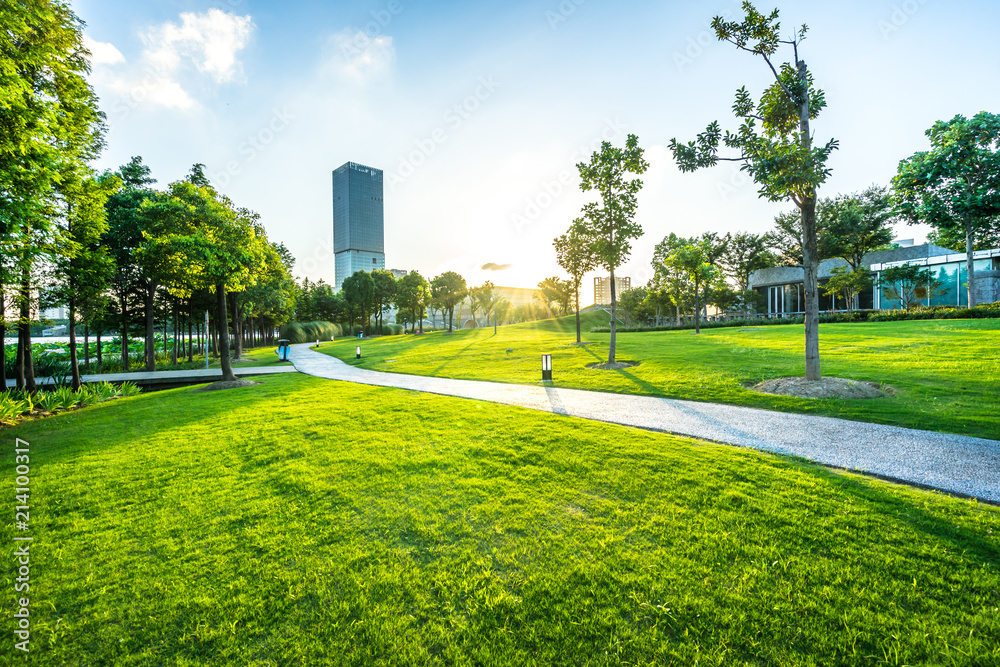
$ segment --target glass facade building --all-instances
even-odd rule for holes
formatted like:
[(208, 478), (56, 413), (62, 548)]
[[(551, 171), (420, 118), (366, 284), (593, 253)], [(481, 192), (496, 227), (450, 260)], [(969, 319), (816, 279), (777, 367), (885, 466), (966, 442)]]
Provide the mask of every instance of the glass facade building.
[(332, 172), (332, 186), (335, 268), (335, 288), (339, 290), (345, 278), (360, 270), (370, 271), (385, 268), (384, 242), (383, 176), (382, 170), (351, 162), (347, 162)]

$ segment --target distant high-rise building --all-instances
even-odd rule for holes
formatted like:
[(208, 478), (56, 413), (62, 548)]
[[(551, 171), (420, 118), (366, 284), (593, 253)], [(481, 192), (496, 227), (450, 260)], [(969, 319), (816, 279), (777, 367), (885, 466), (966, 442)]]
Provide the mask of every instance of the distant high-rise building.
[[(595, 277), (594, 282), (595, 305), (611, 305), (611, 293), (610, 289), (611, 281), (609, 276), (605, 277)], [(623, 291), (630, 289), (630, 277), (615, 277), (615, 286), (616, 302), (619, 298)]]
[(348, 162), (332, 172), (333, 219), (335, 264), (335, 288), (339, 291), (345, 278), (360, 270), (370, 271), (385, 268), (384, 242), (383, 171), (352, 162)]

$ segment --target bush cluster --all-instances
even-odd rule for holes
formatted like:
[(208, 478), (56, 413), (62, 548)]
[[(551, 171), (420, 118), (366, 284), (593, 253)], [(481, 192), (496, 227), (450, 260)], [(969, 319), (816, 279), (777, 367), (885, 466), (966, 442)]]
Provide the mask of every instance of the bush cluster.
[(343, 332), (340, 325), (325, 321), (317, 321), (313, 322), (292, 322), (283, 326), (280, 331), (280, 338), (289, 340), (293, 344), (319, 341), (328, 341), (332, 338), (342, 336)]
[(21, 390), (13, 390), (0, 393), (0, 424), (11, 424), (24, 415), (34, 413), (39, 414), (44, 413), (51, 414), (104, 401), (123, 396), (131, 396), (140, 392), (139, 388), (128, 381), (117, 387), (106, 382), (83, 386), (76, 392), (66, 385), (47, 391), (28, 392)]
[[(947, 319), (1000, 318), (1000, 301), (971, 308), (962, 308), (946, 306), (936, 306), (905, 310), (862, 310), (840, 313), (822, 314), (818, 320), (822, 323), (884, 322), (890, 321)], [(704, 329), (731, 327), (754, 327), (805, 323), (803, 316), (779, 318), (745, 318), (721, 321), (702, 322), (700, 326)], [(617, 327), (616, 332), (642, 332), (695, 329), (694, 323), (686, 323), (679, 325)], [(610, 333), (609, 326), (591, 327), (591, 333)]]

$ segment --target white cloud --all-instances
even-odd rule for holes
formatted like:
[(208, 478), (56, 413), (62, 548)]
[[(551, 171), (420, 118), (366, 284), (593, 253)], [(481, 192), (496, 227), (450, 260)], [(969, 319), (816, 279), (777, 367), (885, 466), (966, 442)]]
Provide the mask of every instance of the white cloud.
[(153, 67), (163, 72), (175, 72), (187, 61), (192, 62), (199, 71), (207, 73), (217, 82), (229, 82), (243, 72), (237, 54), (247, 45), (254, 27), (250, 16), (240, 16), (223, 12), (218, 9), (211, 9), (203, 14), (182, 13), (180, 25), (170, 22), (164, 23), (140, 35), (147, 46), (143, 58)]
[(202, 107), (189, 91), (189, 87), (198, 85), (199, 74), (205, 75), (215, 83), (226, 83), (242, 77), (242, 65), (238, 57), (249, 41), (255, 27), (250, 16), (239, 16), (213, 9), (203, 13), (181, 13), (179, 23), (169, 21), (150, 28), (139, 34), (145, 46), (140, 59), (124, 68), (114, 66), (125, 63), (125, 58), (112, 44), (99, 42), (85, 36), (84, 43), (93, 55), (93, 80), (96, 85), (108, 87), (118, 98), (109, 100), (112, 110), (111, 119), (122, 118), (138, 106), (153, 106), (186, 111)]
[(86, 49), (91, 52), (91, 63), (94, 65), (112, 65), (126, 62), (125, 59), (121, 53), (113, 44), (105, 42), (97, 42), (84, 34), (83, 43)]
[(328, 42), (328, 46), (333, 52), (328, 60), (327, 68), (335, 73), (358, 81), (362, 81), (387, 71), (396, 57), (392, 37), (384, 35), (373, 36), (362, 30), (346, 29), (333, 35)]

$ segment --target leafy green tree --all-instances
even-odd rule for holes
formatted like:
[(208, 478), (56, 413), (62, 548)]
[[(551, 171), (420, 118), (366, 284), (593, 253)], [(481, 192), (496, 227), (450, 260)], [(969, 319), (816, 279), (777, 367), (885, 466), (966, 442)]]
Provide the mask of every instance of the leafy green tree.
[(932, 298), (945, 292), (942, 282), (936, 278), (931, 270), (917, 265), (904, 265), (885, 269), (881, 272), (879, 284), (886, 298), (900, 301), (903, 308), (908, 311), (912, 308), (921, 306), (925, 300)]
[(750, 287), (750, 274), (755, 271), (776, 266), (777, 259), (770, 249), (767, 235), (742, 232), (729, 237), (725, 249), (717, 263), (723, 274), (736, 285), (738, 297), (737, 306), (747, 313), (753, 312), (754, 304), (751, 295), (755, 294)]
[(820, 258), (843, 258), (854, 272), (861, 268), (865, 254), (888, 247), (893, 235), (891, 226), (895, 218), (891, 200), (885, 188), (878, 186), (872, 186), (862, 192), (849, 195), (842, 195), (824, 202), (820, 212), (824, 219), (821, 225), (824, 231), (819, 240)]
[(137, 250), (144, 240), (144, 225), (146, 221), (140, 214), (141, 204), (157, 195), (150, 187), (155, 181), (148, 166), (143, 163), (141, 157), (135, 156), (114, 174), (123, 182), (121, 189), (109, 196), (105, 206), (108, 227), (102, 242), (109, 252), (114, 262), (115, 270), (111, 280), (111, 290), (115, 296), (121, 340), (121, 352), (124, 371), (130, 370), (130, 310), (142, 290), (142, 276), (135, 258)]
[[(486, 281), (483, 285), (469, 289), (469, 298), (474, 302), (484, 315), (488, 326), (492, 310), (495, 304), (495, 287), (491, 281)], [(496, 333), (496, 321), (494, 317), (495, 331)]]
[(558, 265), (569, 273), (575, 305), (576, 331), (576, 340), (577, 344), (581, 343), (580, 306), (580, 288), (584, 275), (596, 268), (596, 260), (590, 242), (583, 234), (582, 228), (583, 222), (579, 217), (573, 223), (568, 232), (556, 238), (553, 243), (556, 251)]
[[(373, 313), (375, 302), (375, 283), (371, 274), (363, 270), (359, 270), (344, 280), (341, 287), (341, 291), (352, 314), (358, 313), (363, 332), (367, 327), (370, 317)], [(353, 315), (349, 324), (353, 324)]]
[(376, 270), (371, 273), (374, 284), (373, 297), (375, 313), (378, 321), (378, 328), (379, 334), (383, 334), (383, 320), (385, 311), (390, 309), (396, 297), (396, 293), (398, 288), (396, 279), (391, 272), (380, 270)]
[(39, 263), (52, 258), (58, 246), (57, 220), (66, 220), (74, 178), (103, 149), (104, 117), (98, 107), (97, 98), (86, 77), (89, 72), (89, 55), (82, 42), (82, 23), (65, 3), (54, 0), (39, 0), (35, 2), (5, 3), (0, 10), (0, 170), (0, 248), (5, 261), (0, 261), (0, 295), (4, 295), (6, 285), (18, 284), (13, 295), (18, 309), (18, 349), (15, 367), (18, 387), (34, 391), (35, 384), (31, 345), (30, 316)]
[(931, 143), (931, 150), (916, 153), (899, 164), (898, 172), (892, 183), (894, 197), (899, 211), (911, 223), (923, 222), (937, 229), (964, 232), (967, 259), (968, 305), (975, 306), (974, 273), (974, 254), (977, 238), (990, 233), (1000, 212), (1000, 114), (981, 112), (969, 119), (957, 114), (951, 121), (935, 123), (926, 133)]
[(608, 364), (614, 364), (616, 351), (616, 318), (617, 300), (615, 280), (615, 270), (627, 260), (631, 251), (631, 242), (642, 235), (642, 228), (635, 220), (638, 192), (643, 186), (639, 178), (628, 178), (629, 174), (641, 175), (649, 168), (635, 134), (629, 134), (624, 148), (613, 147), (609, 141), (602, 142), (600, 152), (594, 151), (589, 162), (577, 164), (581, 179), (581, 189), (585, 192), (593, 190), (600, 194), (601, 204), (589, 203), (584, 206), (579, 226), (580, 236), (589, 240), (590, 249), (599, 265), (610, 273), (611, 310), (610, 338)]
[(621, 293), (619, 300), (619, 313), (625, 325), (630, 327), (635, 326), (636, 322), (642, 317), (642, 306), (646, 299), (648, 294), (646, 289), (642, 287), (638, 287), (625, 290)]
[(434, 278), (431, 284), (431, 289), (434, 300), (438, 302), (443, 310), (447, 310), (449, 316), (448, 327), (449, 332), (453, 332), (453, 315), (455, 306), (465, 298), (467, 287), (465, 279), (454, 271), (448, 271)]
[(846, 302), (849, 310), (854, 310), (859, 294), (872, 287), (873, 280), (870, 270), (862, 265), (853, 270), (849, 267), (839, 266), (831, 269), (831, 276), (823, 288), (825, 294), (829, 296), (836, 295), (842, 297)]
[(717, 269), (710, 261), (712, 250), (710, 241), (704, 239), (692, 244), (683, 246), (674, 250), (667, 259), (666, 264), (672, 269), (685, 275), (693, 285), (694, 305), (694, 313), (696, 329), (696, 333), (700, 333), (700, 324), (702, 289), (711, 283), (717, 274)]
[[(775, 79), (756, 104), (744, 86), (737, 91), (733, 111), (742, 122), (738, 130), (723, 135), (717, 122), (713, 122), (694, 141), (684, 144), (671, 140), (671, 149), (681, 171), (691, 171), (716, 165), (720, 160), (734, 161), (760, 185), (759, 195), (773, 201), (793, 201), (799, 209), (802, 233), (805, 304), (805, 344), (806, 378), (813, 381), (821, 378), (818, 327), (818, 272), (819, 256), (817, 243), (816, 190), (831, 174), (826, 164), (838, 142), (831, 140), (822, 146), (814, 146), (810, 123), (826, 105), (824, 93), (815, 87), (807, 65), (799, 56), (799, 48), (806, 35), (807, 26), (803, 25), (790, 40), (781, 40), (777, 9), (769, 15), (760, 14), (750, 2), (743, 2), (745, 19), (738, 23), (716, 16), (711, 23), (717, 38), (762, 59)], [(792, 48), (793, 62), (776, 65), (774, 59), (781, 44)], [(718, 152), (720, 141), (728, 148), (738, 151), (739, 156), (719, 157)]]
[(573, 297), (573, 286), (572, 281), (563, 280), (556, 276), (549, 277), (538, 283), (538, 291), (541, 296), (541, 300), (550, 311), (554, 311), (560, 314), (568, 312), (570, 303)]
[(412, 331), (416, 331), (418, 321), (423, 320), (423, 310), (426, 306), (429, 298), (430, 288), (425, 278), (418, 271), (409, 271), (411, 272), (399, 279), (396, 298), (396, 304), (399, 309), (409, 311), (411, 315), (410, 319), (412, 326)]
[(114, 266), (106, 247), (100, 245), (100, 240), (107, 228), (105, 213), (105, 201), (121, 185), (118, 177), (96, 177), (83, 171), (71, 181), (64, 181), (62, 185), (67, 204), (67, 213), (52, 266), (52, 281), (48, 287), (49, 296), (55, 301), (68, 306), (68, 329), (71, 378), (74, 391), (80, 388), (81, 379), (77, 349), (77, 316), (81, 306), (99, 298), (107, 288)]

